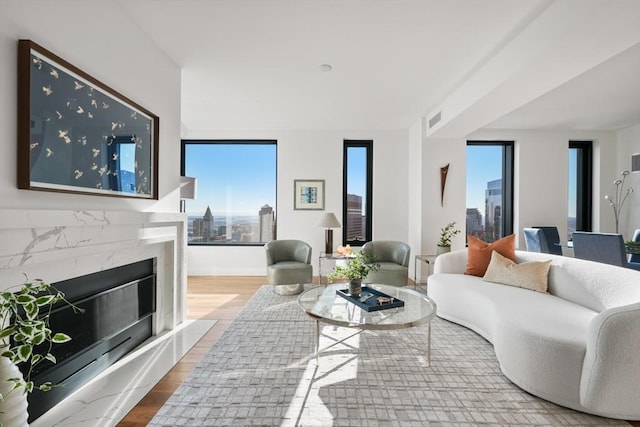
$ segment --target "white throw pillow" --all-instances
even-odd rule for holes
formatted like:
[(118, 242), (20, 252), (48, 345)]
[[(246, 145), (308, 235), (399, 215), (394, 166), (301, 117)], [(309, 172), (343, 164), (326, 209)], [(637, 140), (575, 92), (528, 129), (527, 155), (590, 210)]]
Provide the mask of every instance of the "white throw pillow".
[(523, 288), (545, 293), (547, 292), (548, 273), (551, 265), (551, 260), (540, 262), (525, 262), (518, 264), (494, 251), (492, 252), (490, 263), (482, 280), (486, 281)]

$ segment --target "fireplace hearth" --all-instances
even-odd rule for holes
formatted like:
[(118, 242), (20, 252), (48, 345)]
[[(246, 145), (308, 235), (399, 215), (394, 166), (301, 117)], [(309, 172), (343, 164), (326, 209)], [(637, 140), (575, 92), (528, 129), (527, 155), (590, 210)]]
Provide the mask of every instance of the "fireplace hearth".
[[(36, 384), (47, 381), (62, 385), (48, 392), (35, 391), (29, 395), (29, 422), (33, 421), (77, 389), (152, 336), (153, 330), (152, 317), (156, 310), (156, 287), (155, 258), (141, 261), (52, 284), (65, 294), (67, 300), (76, 306), (83, 309), (85, 313), (75, 313), (71, 307), (63, 305), (53, 310), (50, 317), (52, 330), (65, 332), (72, 337), (71, 341), (55, 346), (52, 351), (57, 360), (56, 364), (40, 364), (31, 375)], [(29, 368), (21, 365), (23, 371)]]

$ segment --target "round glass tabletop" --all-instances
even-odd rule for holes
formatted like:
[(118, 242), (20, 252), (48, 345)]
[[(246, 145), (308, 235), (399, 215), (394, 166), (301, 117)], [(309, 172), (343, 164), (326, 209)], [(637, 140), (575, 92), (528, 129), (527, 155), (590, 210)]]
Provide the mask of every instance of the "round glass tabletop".
[(436, 312), (436, 304), (425, 295), (408, 288), (385, 285), (371, 284), (363, 285), (363, 295), (366, 291), (365, 285), (404, 302), (404, 307), (391, 308), (369, 312), (359, 307), (336, 292), (348, 288), (348, 283), (342, 283), (315, 287), (306, 291), (299, 296), (298, 301), (303, 310), (310, 316), (326, 323), (339, 326), (366, 329), (398, 329), (416, 326), (429, 322), (434, 316)]

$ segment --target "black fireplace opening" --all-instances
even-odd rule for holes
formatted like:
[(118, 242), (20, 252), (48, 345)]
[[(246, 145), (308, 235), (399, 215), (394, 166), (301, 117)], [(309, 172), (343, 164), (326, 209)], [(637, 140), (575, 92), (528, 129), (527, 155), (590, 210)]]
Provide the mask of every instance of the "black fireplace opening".
[[(29, 422), (35, 420), (80, 387), (152, 336), (152, 316), (156, 310), (156, 286), (155, 259), (146, 260), (51, 284), (64, 293), (67, 300), (85, 311), (81, 313), (74, 312), (73, 308), (62, 303), (51, 311), (50, 324), (53, 332), (63, 332), (72, 337), (71, 341), (53, 346), (52, 352), (58, 363), (42, 362), (32, 372), (32, 379), (36, 385), (49, 381), (58, 386), (47, 392), (35, 391), (28, 396), (29, 406)], [(26, 372), (29, 366), (21, 365), (21, 371)]]

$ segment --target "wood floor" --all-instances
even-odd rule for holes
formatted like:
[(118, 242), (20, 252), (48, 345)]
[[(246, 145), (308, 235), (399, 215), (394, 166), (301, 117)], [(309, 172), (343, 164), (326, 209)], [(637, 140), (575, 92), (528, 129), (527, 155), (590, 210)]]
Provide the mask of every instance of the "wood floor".
[[(175, 390), (186, 378), (202, 357), (220, 337), (236, 316), (261, 285), (267, 282), (265, 277), (249, 276), (210, 276), (206, 277), (188, 277), (188, 319), (216, 319), (216, 323), (211, 329), (163, 378), (117, 426), (122, 427), (145, 427)], [(632, 427), (640, 427), (640, 422), (631, 422)]]

